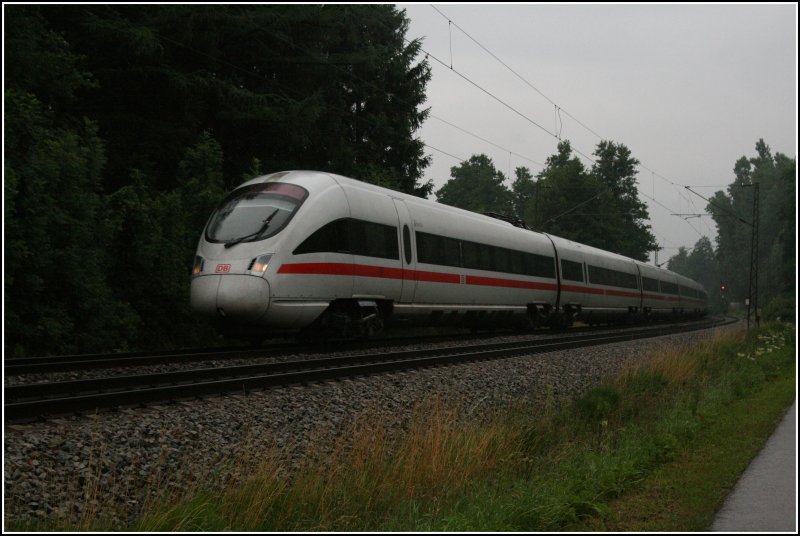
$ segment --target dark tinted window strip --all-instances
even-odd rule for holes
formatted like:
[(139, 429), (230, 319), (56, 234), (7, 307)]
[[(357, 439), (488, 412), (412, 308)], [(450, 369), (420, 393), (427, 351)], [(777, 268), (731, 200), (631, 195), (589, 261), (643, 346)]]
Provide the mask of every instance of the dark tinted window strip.
[(419, 262), (444, 266), (461, 267), (482, 270), (548, 278), (555, 279), (555, 261), (552, 257), (446, 237), (417, 231), (416, 233), (417, 257)]
[(399, 251), (397, 227), (349, 218), (345, 218), (328, 223), (313, 233), (294, 250), (292, 254), (303, 254), (320, 252), (349, 253), (358, 255), (399, 260)]
[(674, 295), (678, 295), (679, 293), (678, 285), (670, 282), (660, 281), (660, 288), (662, 293), (670, 294)]
[(581, 263), (576, 262), (563, 259), (561, 261), (562, 277), (566, 280), (583, 282), (583, 268)]
[(644, 290), (647, 291), (659, 292), (658, 280), (646, 277), (643, 277), (642, 280)]
[(633, 274), (591, 265), (588, 265), (589, 279), (591, 283), (622, 288), (638, 289), (637, 275)]

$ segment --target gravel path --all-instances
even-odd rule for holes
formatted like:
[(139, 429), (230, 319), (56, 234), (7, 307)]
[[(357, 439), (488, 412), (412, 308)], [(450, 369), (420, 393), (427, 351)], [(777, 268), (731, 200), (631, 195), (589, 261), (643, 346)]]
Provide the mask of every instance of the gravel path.
[(99, 516), (110, 520), (115, 527), (123, 528), (136, 517), (147, 496), (180, 489), (189, 482), (223, 483), (235, 478), (225, 461), (243, 458), (256, 459), (274, 447), (281, 450), (294, 467), (310, 448), (323, 450), (357, 418), (370, 415), (384, 420), (390, 428), (401, 429), (419, 403), (438, 395), (444, 403), (460, 403), (474, 415), (512, 403), (542, 403), (548, 395), (557, 403), (572, 399), (605, 378), (614, 376), (627, 366), (639, 362), (658, 349), (693, 345), (710, 335), (711, 330), (584, 349), (384, 375), (303, 387), (282, 388), (239, 396), (212, 397), (204, 400), (20, 425), (5, 426), (4, 454), (5, 524), (31, 518), (68, 519), (77, 524)]

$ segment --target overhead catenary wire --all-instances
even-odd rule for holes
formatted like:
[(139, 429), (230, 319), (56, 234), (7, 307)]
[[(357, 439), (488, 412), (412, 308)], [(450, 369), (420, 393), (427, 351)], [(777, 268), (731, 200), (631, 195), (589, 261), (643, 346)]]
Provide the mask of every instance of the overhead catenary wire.
[[(557, 116), (561, 111), (582, 126), (588, 131), (600, 139), (605, 139), (600, 135), (568, 112), (531, 83), (486, 47), (475, 39), (475, 38), (462, 28), (439, 9), (435, 5), (431, 4), (432, 8), (448, 21), (448, 25), (454, 26), (483, 50), (521, 80), (528, 86), (549, 102), (555, 106)], [(656, 173), (640, 163), (641, 167), (649, 171), (656, 176), (675, 186), (685, 186), (673, 182), (659, 174)], [(560, 131), (557, 125), (555, 137), (560, 139)], [(451, 48), (452, 46), (452, 38), (451, 40)]]
[(696, 192), (693, 191), (691, 187), (686, 186), (685, 188), (696, 195), (700, 197), (712, 205), (723, 211), (727, 215), (736, 219), (742, 223), (747, 225), (752, 226), (754, 224), (746, 220), (729, 209), (720, 205)]
[[(510, 110), (552, 137), (559, 140), (558, 134), (550, 131), (509, 104), (478, 84), (468, 77), (453, 68), (448, 68), (449, 71), (454, 73), (505, 107)], [(430, 57), (438, 63), (447, 68), (448, 67), (446, 63), (428, 51), (420, 47), (420, 50), (426, 54), (426, 58)], [(573, 145), (572, 150), (590, 162), (597, 163), (594, 159), (585, 154)], [(403, 39), (409, 44), (413, 42), (406, 38)]]
[[(556, 132), (552, 135), (561, 141), (561, 132), (558, 126), (558, 117), (561, 110), (564, 113), (597, 137), (603, 139), (599, 134), (572, 115), (570, 114), (506, 63), (495, 54), (466, 31), (434, 5), (431, 3), (431, 7), (444, 18), (448, 21), (448, 27), (454, 26), (478, 46), (502, 65), (528, 86), (549, 102), (554, 105), (556, 117)], [(658, 177), (676, 187), (678, 194), (690, 204), (690, 199), (682, 196), (676, 186), (683, 186), (676, 183), (657, 173), (640, 163), (641, 167), (651, 172), (653, 177)], [(595, 162), (577, 149), (573, 147), (574, 151), (594, 163)], [(654, 197), (652, 198), (655, 202), (655, 186), (653, 186), (653, 190)], [(711, 231), (706, 223), (706, 227)], [(452, 46), (452, 37), (451, 39), (451, 48)]]
[(430, 145), (424, 142), (423, 141), (423, 145), (429, 148), (444, 154), (459, 161), (460, 162), (464, 162), (467, 160), (461, 157), (457, 156), (456, 156), (450, 153), (437, 148)]
[[(551, 136), (556, 137), (556, 135), (535, 121), (504, 101), (463, 74), (454, 68), (450, 67), (449, 70), (457, 75), (505, 107)], [(430, 57), (443, 66), (448, 67), (446, 63), (428, 51), (420, 47), (420, 50), (426, 54), (426, 57)], [(411, 41), (404, 38), (406, 42), (411, 43)]]
[(518, 157), (538, 165), (545, 168), (545, 164), (542, 163), (517, 153), (506, 148), (482, 137), (433, 114), (428, 115), (460, 131), (478, 139), (495, 147)]
[[(653, 198), (644, 193), (640, 192), (640, 194), (649, 199), (662, 208), (668, 211), (670, 215), (676, 211), (670, 208)], [(703, 237), (704, 235), (699, 231), (687, 220), (682, 220), (687, 223), (687, 225), (699, 235), (697, 236)]]
[(561, 107), (521, 75), (493, 53), (452, 20), (434, 5), (431, 3), (431, 7), (447, 20), (449, 24), (454, 26), (477, 45), (500, 63), (532, 89), (562, 111), (568, 116), (598, 138), (602, 139), (604, 138)]

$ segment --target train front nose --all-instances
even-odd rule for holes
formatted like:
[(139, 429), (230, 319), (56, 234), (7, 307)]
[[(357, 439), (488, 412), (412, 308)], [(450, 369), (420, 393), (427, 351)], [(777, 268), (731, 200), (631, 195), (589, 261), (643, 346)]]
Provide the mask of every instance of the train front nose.
[(193, 310), (205, 316), (234, 320), (255, 321), (264, 315), (269, 305), (269, 284), (263, 277), (241, 274), (215, 274), (193, 278), (191, 285), (191, 305)]

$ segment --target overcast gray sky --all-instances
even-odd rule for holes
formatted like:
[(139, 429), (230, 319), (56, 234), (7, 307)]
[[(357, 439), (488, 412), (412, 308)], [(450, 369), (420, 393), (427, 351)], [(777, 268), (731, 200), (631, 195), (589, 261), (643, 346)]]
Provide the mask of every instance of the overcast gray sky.
[[(755, 142), (761, 137), (774, 151), (797, 157), (797, 8), (795, 4), (753, 5), (517, 5), (434, 4), (442, 13), (568, 113), (604, 138), (626, 144), (642, 165), (676, 184), (693, 186), (706, 197), (731, 182), (734, 163), (740, 156), (755, 156)], [(463, 159), (484, 152), (504, 174), (524, 165), (536, 175), (543, 167), (516, 155), (542, 163), (555, 152), (558, 140), (543, 129), (552, 133), (557, 129), (555, 106), (520, 80), (428, 4), (400, 4), (411, 21), (407, 38), (423, 37), (423, 49), (446, 63), (446, 67), (431, 59), (433, 75), (426, 91), (432, 114), (504, 148), (500, 149), (464, 133), (431, 116), (418, 133), (425, 143)], [(684, 219), (669, 214), (704, 212), (705, 201), (639, 167), (639, 197), (648, 204), (653, 232), (664, 249), (659, 255), (659, 263), (676, 253), (678, 246), (692, 247), (701, 235), (716, 238), (711, 217)], [(599, 138), (562, 113), (561, 138), (570, 140), (573, 147), (591, 157)], [(429, 148), (433, 161), (425, 176), (439, 188), (450, 178), (450, 168), (460, 161)], [(450, 71), (450, 61), (454, 68), (543, 127), (535, 126)]]

